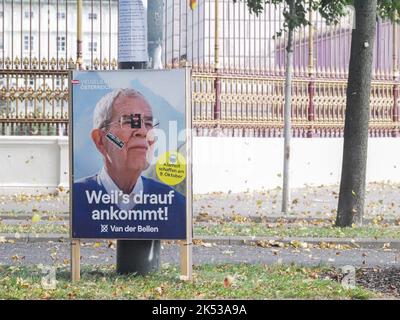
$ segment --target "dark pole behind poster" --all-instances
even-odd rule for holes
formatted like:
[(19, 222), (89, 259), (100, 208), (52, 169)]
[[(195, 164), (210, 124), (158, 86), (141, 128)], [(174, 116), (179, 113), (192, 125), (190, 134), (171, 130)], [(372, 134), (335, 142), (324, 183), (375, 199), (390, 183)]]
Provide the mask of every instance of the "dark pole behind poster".
[[(117, 273), (122, 274), (135, 273), (143, 275), (160, 269), (160, 262), (161, 240), (117, 240)], [(154, 50), (154, 43), (162, 40), (162, 28), (155, 23), (160, 23), (159, 18), (162, 18), (163, 0), (152, 0), (148, 2), (147, 22), (148, 34), (148, 42), (150, 54), (152, 54)], [(122, 61), (118, 60), (118, 69), (146, 69), (149, 61)], [(119, 0), (119, 10), (124, 2), (130, 2), (133, 0)], [(121, 41), (121, 34), (119, 29), (119, 41)]]

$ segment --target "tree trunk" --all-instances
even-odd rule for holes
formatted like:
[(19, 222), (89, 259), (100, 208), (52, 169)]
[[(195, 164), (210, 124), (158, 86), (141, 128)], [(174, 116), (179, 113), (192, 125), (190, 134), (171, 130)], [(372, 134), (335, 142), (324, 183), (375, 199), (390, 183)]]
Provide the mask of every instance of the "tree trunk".
[(361, 225), (363, 217), (365, 197), (366, 165), (367, 161), (368, 132), (368, 128), (370, 113), (370, 103), (373, 51), (376, 26), (377, 0), (355, 0), (354, 3), (356, 18), (356, 26), (352, 33), (351, 54), (350, 59), (345, 120), (342, 169), (336, 226), (345, 227), (354, 224)]
[[(289, 182), (290, 172), (290, 151), (291, 129), (291, 102), (292, 98), (291, 94), (292, 86), (293, 62), (293, 36), (294, 32), (293, 27), (289, 26), (288, 31), (288, 35), (286, 51), (287, 56), (285, 70), (286, 68), (285, 81), (284, 116), (284, 147), (283, 182), (282, 205), (282, 212), (286, 215), (288, 212), (290, 201), (290, 186)], [(289, 14), (294, 17), (295, 13), (295, 0), (289, 0), (287, 2), (289, 6)]]

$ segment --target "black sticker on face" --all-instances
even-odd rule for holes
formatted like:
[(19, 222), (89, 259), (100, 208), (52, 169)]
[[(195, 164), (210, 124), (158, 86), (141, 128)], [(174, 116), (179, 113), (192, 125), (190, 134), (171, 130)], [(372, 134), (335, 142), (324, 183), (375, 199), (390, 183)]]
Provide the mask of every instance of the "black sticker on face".
[(131, 122), (131, 128), (141, 128), (141, 122), (142, 124), (141, 118), (141, 114), (131, 114), (131, 120), (130, 118)]
[(125, 143), (116, 136), (110, 132), (106, 134), (106, 137), (112, 142), (120, 149), (122, 149)]

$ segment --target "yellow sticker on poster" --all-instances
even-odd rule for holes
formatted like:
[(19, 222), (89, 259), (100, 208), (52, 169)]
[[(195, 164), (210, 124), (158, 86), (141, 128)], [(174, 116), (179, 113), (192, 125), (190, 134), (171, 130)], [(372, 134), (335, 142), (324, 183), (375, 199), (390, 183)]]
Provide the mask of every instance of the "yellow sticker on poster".
[(186, 175), (186, 161), (184, 157), (181, 153), (173, 151), (168, 151), (159, 157), (156, 164), (156, 173), (159, 179), (164, 183), (168, 185), (172, 186), (176, 185), (180, 183), (185, 179)]

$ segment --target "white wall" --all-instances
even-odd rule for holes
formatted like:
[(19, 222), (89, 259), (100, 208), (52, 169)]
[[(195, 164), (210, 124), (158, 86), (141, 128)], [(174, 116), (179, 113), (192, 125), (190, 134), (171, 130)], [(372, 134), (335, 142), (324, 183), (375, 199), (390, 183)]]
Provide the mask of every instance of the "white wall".
[(59, 186), (68, 187), (68, 139), (64, 137), (14, 136), (0, 136), (0, 193), (12, 194), (21, 192), (28, 193), (54, 192)]
[[(193, 145), (194, 166), (193, 171), (194, 193), (204, 193), (214, 191), (235, 192), (265, 188), (268, 189), (282, 186), (283, 160), (283, 138), (224, 138), (195, 137)], [(291, 165), (291, 186), (296, 188), (306, 185), (336, 184), (340, 182), (341, 166), (343, 147), (343, 139), (337, 138), (297, 138), (292, 140)], [(367, 168), (367, 181), (389, 181), (400, 182), (400, 138), (370, 138), (369, 142)]]
[[(283, 139), (277, 138), (258, 138), (194, 137), (193, 146), (193, 184), (194, 193), (204, 193), (216, 191), (230, 191), (235, 192), (273, 188), (282, 185), (283, 148)], [(0, 141), (0, 193), (10, 193), (23, 192), (27, 193), (46, 192), (53, 192), (59, 186), (68, 187), (68, 142), (66, 137), (33, 137), (1, 136)], [(291, 178), (291, 187), (301, 187), (306, 184), (310, 185), (333, 184), (339, 183), (340, 179), (342, 151), (342, 139), (330, 138), (323, 138), (304, 139), (292, 139)], [(400, 182), (400, 138), (370, 138), (369, 143), (367, 170), (367, 181), (387, 181)]]

